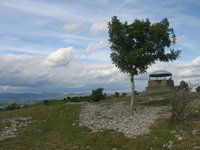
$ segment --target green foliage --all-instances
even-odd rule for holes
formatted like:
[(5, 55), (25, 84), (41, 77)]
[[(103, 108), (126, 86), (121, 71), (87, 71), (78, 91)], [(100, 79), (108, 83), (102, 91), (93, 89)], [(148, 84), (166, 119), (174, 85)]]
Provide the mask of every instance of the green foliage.
[(187, 82), (183, 80), (182, 80), (177, 88), (178, 90), (185, 91), (191, 91), (191, 87), (189, 83), (190, 82)]
[(120, 93), (119, 92), (115, 92), (114, 95), (114, 97), (119, 97), (120, 95)]
[(185, 91), (177, 91), (179, 92), (175, 92), (171, 95), (170, 99), (172, 101), (170, 102), (172, 114), (171, 119), (171, 121), (176, 122), (184, 120), (188, 117), (186, 116), (189, 109), (190, 109), (190, 105), (189, 105), (192, 101), (192, 96), (191, 92)]
[(45, 100), (43, 101), (45, 105), (49, 105), (49, 101), (47, 100)]
[(122, 92), (121, 97), (125, 97), (127, 94), (128, 93), (123, 93)]
[(15, 103), (14, 103), (10, 105), (9, 105), (4, 109), (8, 110), (13, 110), (20, 109), (20, 106)]
[(196, 89), (196, 92), (200, 92), (200, 87), (199, 85)]
[(80, 102), (81, 101), (79, 97), (75, 96), (75, 97), (70, 98), (70, 102)]
[(165, 52), (165, 49), (170, 47), (171, 45), (175, 44), (176, 38), (173, 28), (169, 28), (169, 23), (167, 17), (160, 22), (152, 24), (148, 19), (144, 20), (140, 20), (136, 19), (133, 23), (129, 24), (126, 22), (122, 23), (115, 15), (108, 24), (109, 32), (109, 39), (111, 51), (111, 55), (110, 56), (114, 64), (123, 72), (127, 73), (131, 75), (136, 75), (140, 74), (145, 73), (148, 67), (158, 61), (166, 62), (176, 60), (180, 54), (180, 50), (170, 49), (168, 53)]
[(103, 90), (105, 89), (101, 88), (97, 88), (96, 90), (92, 90), (92, 95), (91, 93), (90, 97), (92, 101), (97, 101), (105, 99), (105, 97), (103, 93)]

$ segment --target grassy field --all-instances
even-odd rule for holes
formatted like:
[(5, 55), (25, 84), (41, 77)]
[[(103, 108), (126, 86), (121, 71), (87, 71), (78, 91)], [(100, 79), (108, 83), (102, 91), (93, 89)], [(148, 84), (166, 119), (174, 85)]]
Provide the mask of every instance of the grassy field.
[[(150, 134), (146, 135), (139, 136), (135, 139), (131, 139), (126, 137), (122, 134), (111, 130), (103, 130), (100, 132), (93, 133), (90, 129), (83, 127), (78, 126), (78, 116), (80, 111), (81, 105), (72, 105), (70, 104), (66, 105), (64, 101), (52, 101), (49, 105), (45, 105), (42, 103), (31, 106), (21, 109), (17, 110), (0, 112), (0, 119), (13, 117), (20, 116), (32, 116), (32, 120), (36, 120), (33, 123), (21, 129), (18, 136), (16, 138), (12, 138), (0, 141), (0, 150), (8, 150), (12, 149), (17, 150), (60, 150), (88, 150), (86, 149), (95, 150), (163, 150), (168, 149), (167, 147), (163, 146), (172, 141), (172, 150), (191, 150), (200, 147), (200, 121), (186, 121), (174, 124), (169, 122), (168, 120), (158, 120), (155, 125), (151, 126), (151, 130)], [(163, 94), (157, 95), (137, 96), (137, 104), (146, 105), (168, 105), (168, 101), (166, 101), (167, 94), (165, 93)], [(125, 97), (123, 98), (112, 98), (97, 103), (106, 103), (111, 104), (117, 101), (124, 101), (128, 103), (129, 97)], [(197, 117), (200, 116), (200, 108), (198, 107), (193, 109), (192, 115)], [(0, 130), (8, 124), (0, 122)], [(184, 136), (182, 140), (177, 139), (176, 135)]]

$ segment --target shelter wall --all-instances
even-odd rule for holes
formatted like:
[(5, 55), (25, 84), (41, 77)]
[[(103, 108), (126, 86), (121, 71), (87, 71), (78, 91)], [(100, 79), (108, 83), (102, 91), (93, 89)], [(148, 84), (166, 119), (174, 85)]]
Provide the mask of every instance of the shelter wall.
[(148, 83), (148, 87), (146, 87), (146, 92), (154, 92), (167, 91), (174, 90), (174, 81), (172, 80), (149, 80)]

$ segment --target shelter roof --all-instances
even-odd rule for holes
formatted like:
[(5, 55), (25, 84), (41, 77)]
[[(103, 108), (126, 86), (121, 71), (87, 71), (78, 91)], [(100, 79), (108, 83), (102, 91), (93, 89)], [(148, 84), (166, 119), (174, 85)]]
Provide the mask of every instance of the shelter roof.
[(148, 76), (153, 77), (161, 77), (172, 76), (172, 73), (169, 72), (164, 70), (159, 70), (154, 72), (153, 72)]

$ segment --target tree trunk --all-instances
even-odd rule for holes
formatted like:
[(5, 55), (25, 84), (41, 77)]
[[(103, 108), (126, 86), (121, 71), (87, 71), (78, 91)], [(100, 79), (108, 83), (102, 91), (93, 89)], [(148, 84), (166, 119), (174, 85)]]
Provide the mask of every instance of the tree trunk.
[(134, 77), (135, 76), (131, 75), (131, 80), (130, 78), (131, 82), (131, 101), (130, 110), (133, 111), (135, 107), (135, 95), (134, 97), (135, 93), (135, 90)]

